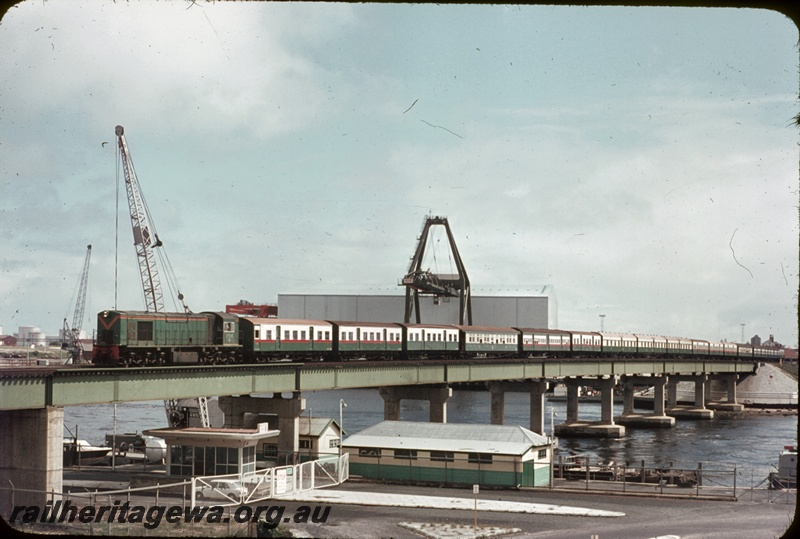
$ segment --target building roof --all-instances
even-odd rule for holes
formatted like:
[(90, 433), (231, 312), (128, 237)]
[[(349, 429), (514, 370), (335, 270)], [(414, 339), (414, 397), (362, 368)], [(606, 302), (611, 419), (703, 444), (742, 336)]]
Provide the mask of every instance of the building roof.
[(329, 425), (337, 434), (339, 431), (338, 421), (331, 418), (321, 417), (317, 417), (299, 416), (299, 428), (298, 435), (303, 436), (319, 437), (328, 429)]
[(549, 446), (548, 438), (519, 426), (439, 423), (396, 421), (384, 421), (349, 437), (343, 442), (342, 446), (362, 448), (387, 448), (504, 454), (509, 455), (522, 455), (534, 447)]

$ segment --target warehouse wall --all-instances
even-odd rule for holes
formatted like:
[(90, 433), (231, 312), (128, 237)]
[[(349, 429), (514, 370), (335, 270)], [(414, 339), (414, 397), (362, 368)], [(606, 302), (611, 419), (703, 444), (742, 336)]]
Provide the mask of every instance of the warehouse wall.
[[(405, 310), (405, 295), (336, 295), (314, 294), (280, 294), (278, 298), (278, 313), (280, 318), (288, 318), (378, 322), (403, 322)], [(516, 296), (472, 296), (473, 325), (512, 327), (557, 328), (557, 305), (551, 287), (546, 287), (546, 295)], [(420, 296), (421, 323), (448, 324), (457, 324), (459, 320), (459, 298), (443, 298), (437, 305), (431, 296)]]

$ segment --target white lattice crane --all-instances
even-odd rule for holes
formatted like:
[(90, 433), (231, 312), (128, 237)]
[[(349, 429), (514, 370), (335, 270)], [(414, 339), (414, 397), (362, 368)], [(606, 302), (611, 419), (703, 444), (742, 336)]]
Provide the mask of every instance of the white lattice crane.
[[(185, 312), (190, 312), (178, 285), (176, 278), (154, 226), (137, 178), (125, 136), (123, 126), (119, 125), (114, 129), (118, 140), (119, 154), (122, 162), (133, 236), (146, 308), (147, 312), (165, 312), (164, 299), (157, 256), (166, 270), (167, 283)], [(174, 425), (180, 421), (182, 414), (176, 400), (167, 400), (164, 405), (169, 423)], [(202, 396), (198, 401), (202, 426), (209, 427), (207, 398)]]
[(72, 325), (70, 326), (66, 317), (64, 319), (62, 341), (62, 349), (67, 350), (71, 356), (70, 360), (73, 364), (82, 363), (83, 355), (83, 348), (80, 339), (80, 334), (84, 317), (88, 281), (89, 267), (92, 246), (88, 245), (82, 272), (79, 278), (75, 306), (75, 310), (73, 316)]

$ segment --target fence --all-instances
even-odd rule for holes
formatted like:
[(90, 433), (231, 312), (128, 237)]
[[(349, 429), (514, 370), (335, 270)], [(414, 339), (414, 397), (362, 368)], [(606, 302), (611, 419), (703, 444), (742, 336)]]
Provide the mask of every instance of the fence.
[(695, 466), (649, 465), (643, 460), (637, 465), (593, 462), (589, 455), (577, 455), (567, 457), (561, 456), (553, 466), (553, 479), (552, 488), (591, 491), (601, 493), (617, 493), (730, 500), (746, 499), (771, 503), (793, 503), (796, 498), (796, 488), (775, 490), (770, 483), (768, 473), (755, 468), (741, 468), (734, 464), (725, 464), (701, 462)]
[[(212, 536), (251, 535), (252, 520), (236, 518), (241, 506), (337, 485), (349, 479), (349, 456), (346, 452), (340, 457), (335, 455), (299, 464), (272, 468), (242, 476), (236, 474), (220, 476), (197, 477), (184, 481), (143, 487), (112, 490), (46, 492), (44, 498), (53, 518), (27, 518), (21, 513), (16, 516), (15, 527), (21, 523), (38, 532), (74, 533), (77, 526), (90, 535), (168, 535), (182, 526), (190, 531), (197, 530), (197, 535)], [(182, 515), (199, 514), (191, 512), (200, 505), (219, 507), (223, 512), (220, 522), (227, 525), (211, 525), (201, 519), (171, 522), (162, 514), (157, 516), (157, 525), (147, 527), (152, 520), (151, 508), (180, 506)], [(18, 493), (44, 493), (34, 490), (11, 487), (0, 487), (0, 497), (9, 499), (11, 509), (19, 502)], [(134, 506), (148, 508), (136, 524), (133, 520), (124, 523), (118, 517), (123, 508), (127, 511)], [(80, 511), (87, 507), (105, 510), (106, 517), (82, 520)], [(77, 508), (72, 519), (62, 518), (69, 506)], [(8, 523), (12, 515), (2, 515)]]
[(338, 456), (334, 455), (298, 464), (270, 468), (240, 477), (236, 474), (193, 478), (192, 499), (192, 506), (197, 504), (198, 495), (210, 495), (221, 505), (232, 505), (247, 504), (269, 499), (290, 496), (306, 491), (338, 485), (349, 478), (349, 453)]

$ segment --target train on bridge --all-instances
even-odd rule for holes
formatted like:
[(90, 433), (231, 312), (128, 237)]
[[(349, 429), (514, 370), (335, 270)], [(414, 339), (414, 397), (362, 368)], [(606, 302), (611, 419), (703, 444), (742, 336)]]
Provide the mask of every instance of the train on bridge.
[(781, 349), (743, 344), (663, 336), (549, 329), (394, 323), (356, 322), (248, 317), (219, 312), (175, 313), (107, 310), (98, 314), (97, 341), (94, 346), (92, 363), (99, 366), (142, 366), (196, 364), (252, 364), (286, 360), (304, 361), (394, 360), (513, 358), (702, 358), (729, 360), (778, 360), (784, 356)]

